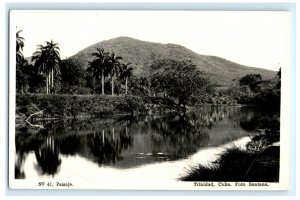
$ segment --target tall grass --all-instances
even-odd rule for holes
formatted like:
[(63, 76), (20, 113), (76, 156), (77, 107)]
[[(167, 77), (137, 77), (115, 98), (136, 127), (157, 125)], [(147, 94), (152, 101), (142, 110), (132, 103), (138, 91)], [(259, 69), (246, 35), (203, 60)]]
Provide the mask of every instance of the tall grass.
[(220, 157), (213, 165), (209, 167), (201, 165), (196, 166), (190, 168), (185, 176), (179, 178), (180, 180), (185, 181), (223, 181), (260, 182), (279, 182), (279, 146), (271, 146), (260, 152), (257, 152), (242, 150), (236, 147), (235, 148), (227, 149), (222, 153)]

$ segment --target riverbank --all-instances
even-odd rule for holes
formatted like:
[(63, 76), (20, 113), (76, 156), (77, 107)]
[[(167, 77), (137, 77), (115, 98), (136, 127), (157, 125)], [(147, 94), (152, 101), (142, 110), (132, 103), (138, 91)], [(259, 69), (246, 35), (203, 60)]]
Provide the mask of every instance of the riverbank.
[[(209, 165), (206, 165), (202, 163), (190, 167), (185, 175), (180, 177), (180, 180), (185, 181), (229, 181), (252, 182), (279, 182), (280, 150), (280, 145), (270, 145), (258, 151), (253, 151), (248, 148), (244, 149), (236, 147), (224, 149), (219, 158)], [(246, 143), (246, 147), (247, 145), (253, 141), (250, 141)]]
[(44, 94), (16, 94), (16, 117), (17, 121), (24, 120), (33, 114), (33, 118), (41, 120), (49, 119), (47, 120), (63, 118), (75, 118), (79, 119), (102, 116), (117, 115), (141, 115), (158, 113), (179, 112), (184, 112), (198, 109), (204, 106), (243, 106), (240, 104), (226, 104), (222, 103), (218, 104), (214, 103), (203, 103), (192, 106), (184, 105), (178, 105), (173, 101), (159, 97), (143, 97), (128, 95), (117, 95), (113, 96), (109, 95), (83, 95), (61, 94), (52, 94), (48, 95)]
[(135, 96), (119, 96), (85, 95), (57, 95), (53, 94), (49, 95), (41, 94), (16, 94), (16, 117), (17, 121), (23, 121), (29, 117), (33, 119), (52, 119), (81, 118), (94, 117), (106, 115), (136, 115), (143, 114), (147, 112), (146, 102), (142, 98)]
[[(193, 107), (189, 106), (180, 106), (169, 100), (158, 97), (143, 97), (128, 95), (118, 95), (114, 96), (108, 95), (80, 95), (58, 94), (52, 94), (48, 95), (42, 94), (16, 94), (16, 124), (22, 124), (26, 121), (30, 122), (47, 121), (62, 119), (72, 119), (70, 118), (80, 119), (97, 118), (105, 116), (111, 118), (111, 116), (122, 116), (127, 115), (136, 117), (143, 115), (160, 115), (172, 112), (184, 112), (193, 111), (205, 106), (218, 106), (218, 104), (198, 104)], [(240, 106), (236, 104), (235, 106)]]

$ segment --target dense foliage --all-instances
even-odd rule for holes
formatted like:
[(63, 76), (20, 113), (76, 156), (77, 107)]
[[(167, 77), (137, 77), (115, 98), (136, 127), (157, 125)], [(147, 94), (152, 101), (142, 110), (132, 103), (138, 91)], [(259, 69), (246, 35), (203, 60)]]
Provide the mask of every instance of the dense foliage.
[(151, 88), (156, 94), (161, 93), (165, 96), (172, 98), (179, 104), (187, 105), (193, 101), (200, 101), (209, 95), (212, 91), (212, 89), (209, 81), (202, 72), (198, 70), (194, 64), (190, 61), (186, 60), (187, 61), (163, 60), (157, 60), (151, 67), (153, 71), (151, 78)]
[[(161, 59), (155, 60), (148, 68), (148, 72), (142, 76), (138, 76), (134, 74), (136, 67), (128, 63), (122, 63), (123, 58), (113, 52), (107, 52), (102, 48), (97, 47), (91, 55), (93, 56), (88, 65), (85, 71), (84, 66), (72, 59), (60, 60), (58, 44), (52, 41), (38, 46), (37, 51), (33, 53), (32, 63), (30, 63), (23, 58), (22, 50), (24, 46), (24, 39), (20, 35), (21, 31), (17, 32), (16, 49), (17, 50), (16, 57), (17, 61), (16, 68), (16, 85), (17, 93), (33, 93), (87, 95), (91, 94), (114, 95), (129, 95), (138, 96), (148, 100), (152, 97), (161, 98), (165, 104), (170, 105), (194, 106), (208, 103), (213, 104), (222, 104), (233, 105), (238, 103), (243, 104), (247, 104), (264, 105), (278, 109), (280, 105), (280, 87), (281, 69), (273, 79), (267, 80), (263, 80), (261, 74), (249, 74), (239, 78), (234, 81), (231, 87), (220, 88), (204, 73), (190, 60), (183, 60)], [(124, 110), (128, 110), (127, 105), (119, 107)]]
[(77, 63), (75, 63), (69, 60), (62, 60), (61, 64), (60, 65), (61, 79), (60, 84), (61, 82), (61, 87), (60, 91), (61, 93), (70, 94), (87, 94), (91, 91), (87, 88), (85, 88), (86, 83), (85, 76), (85, 70)]
[(134, 96), (117, 96), (87, 95), (47, 95), (49, 96), (34, 94), (20, 94), (16, 96), (16, 104), (17, 106), (16, 111), (17, 115), (23, 115), (27, 118), (31, 114), (38, 111), (43, 111), (43, 114), (36, 117), (45, 118), (75, 118), (96, 116), (118, 114), (128, 114), (137, 115), (145, 113), (146, 111), (145, 103), (142, 98)]
[(280, 71), (273, 79), (267, 80), (261, 80), (261, 76), (258, 74), (250, 74), (240, 78), (239, 81), (240, 85), (235, 85), (224, 90), (222, 92), (224, 95), (236, 100), (239, 104), (247, 104), (258, 105), (278, 110), (280, 109), (280, 97), (281, 93), (280, 88), (281, 82)]
[(260, 74), (249, 74), (245, 76), (243, 76), (243, 77), (239, 79), (239, 82), (240, 86), (246, 85), (250, 85), (251, 84), (262, 80), (262, 78)]
[(16, 68), (16, 88), (18, 93), (40, 93), (44, 91), (44, 83), (45, 81), (43, 76), (35, 69), (33, 65), (29, 64), (26, 60), (22, 60), (22, 62), (17, 63)]

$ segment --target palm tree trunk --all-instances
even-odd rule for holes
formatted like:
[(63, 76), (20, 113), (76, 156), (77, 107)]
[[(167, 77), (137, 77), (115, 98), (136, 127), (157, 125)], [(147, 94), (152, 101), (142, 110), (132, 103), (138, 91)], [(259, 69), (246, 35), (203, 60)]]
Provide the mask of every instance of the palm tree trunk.
[(114, 76), (112, 76), (111, 79), (111, 86), (112, 88), (111, 87), (112, 91), (112, 96), (114, 96)]
[(51, 80), (50, 71), (48, 74), (48, 78), (49, 84), (48, 82), (49, 90), (49, 94), (51, 94)]
[(46, 94), (48, 94), (48, 74), (46, 77)]
[(51, 80), (51, 87), (53, 90), (54, 86), (54, 69), (52, 69), (51, 72), (51, 77), (52, 75)]
[(128, 90), (128, 77), (126, 77), (125, 82), (125, 93), (127, 96)]
[(104, 73), (102, 69), (101, 83), (102, 89), (102, 94), (103, 96), (105, 92), (104, 91)]
[(104, 135), (104, 130), (102, 130), (102, 144), (104, 145), (105, 138)]

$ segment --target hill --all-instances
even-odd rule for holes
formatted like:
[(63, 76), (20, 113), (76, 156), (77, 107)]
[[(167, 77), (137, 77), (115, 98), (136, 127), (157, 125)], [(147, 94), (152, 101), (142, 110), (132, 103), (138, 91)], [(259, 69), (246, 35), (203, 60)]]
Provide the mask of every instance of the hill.
[(254, 73), (260, 73), (264, 79), (269, 79), (275, 77), (275, 72), (273, 71), (241, 65), (219, 57), (203, 55), (198, 54), (182, 46), (174, 44), (165, 44), (149, 42), (139, 40), (127, 37), (120, 37), (103, 41), (92, 45), (80, 51), (68, 59), (77, 62), (85, 68), (86, 68), (89, 61), (93, 58), (91, 54), (94, 52), (96, 47), (103, 48), (108, 52), (113, 51), (118, 55), (123, 56), (123, 62), (131, 62), (134, 69), (134, 74), (139, 76), (142, 75), (147, 75), (149, 67), (154, 60), (168, 58), (178, 60), (189, 59), (193, 61), (193, 63), (197, 65), (199, 69), (208, 74), (208, 77), (220, 85), (225, 86), (230, 85), (233, 79), (237, 79), (247, 74)]

